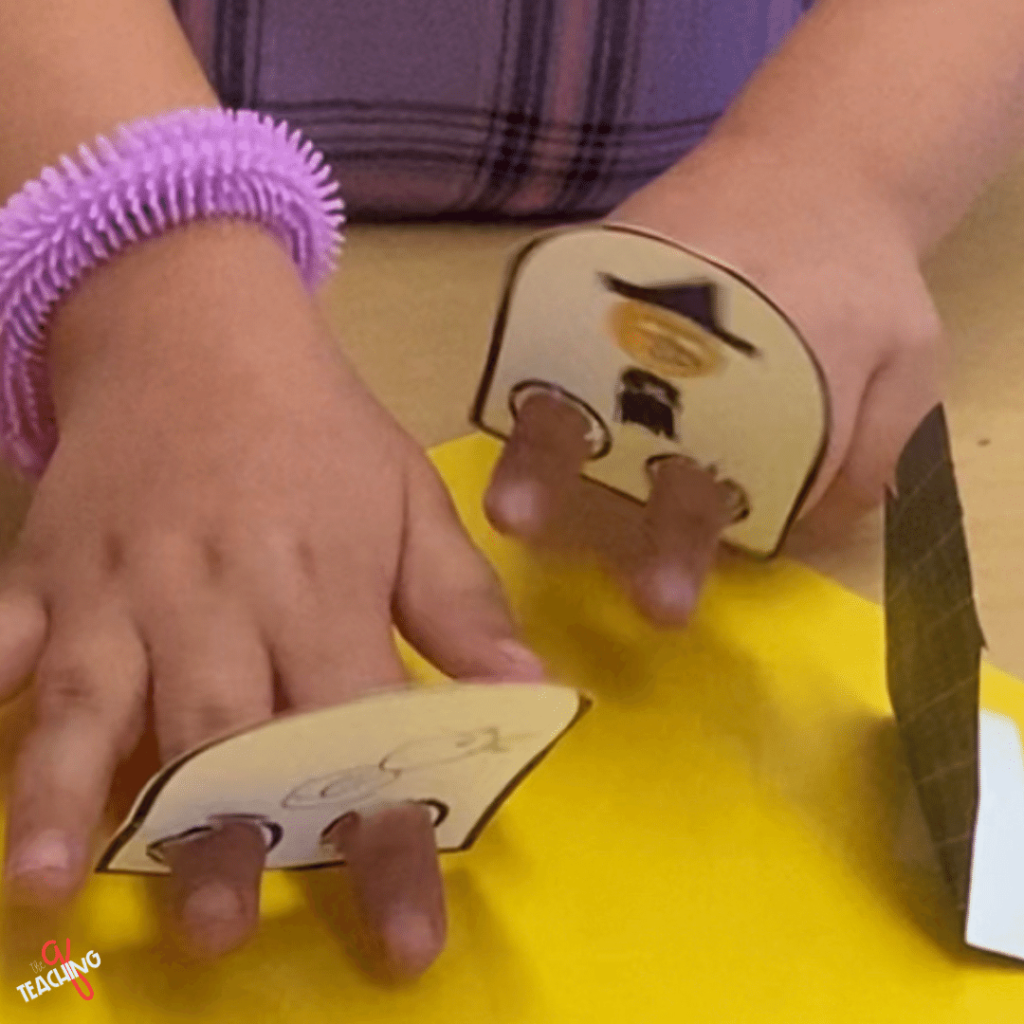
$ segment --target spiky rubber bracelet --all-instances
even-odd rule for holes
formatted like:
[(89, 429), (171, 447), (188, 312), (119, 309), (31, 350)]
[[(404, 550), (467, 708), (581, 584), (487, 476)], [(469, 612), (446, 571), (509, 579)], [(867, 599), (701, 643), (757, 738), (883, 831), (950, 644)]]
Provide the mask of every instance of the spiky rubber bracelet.
[(47, 324), (57, 301), (73, 289), (89, 271), (132, 244), (190, 222), (214, 218), (240, 219), (264, 225), (286, 246), (308, 287), (314, 288), (334, 270), (340, 248), (344, 205), (321, 153), (286, 124), (247, 110), (187, 109), (123, 125), (79, 149), (75, 158), (66, 155), (22, 188), (0, 210), (0, 453), (31, 478), (42, 474), (56, 446), (58, 434), (50, 393), (46, 344)]

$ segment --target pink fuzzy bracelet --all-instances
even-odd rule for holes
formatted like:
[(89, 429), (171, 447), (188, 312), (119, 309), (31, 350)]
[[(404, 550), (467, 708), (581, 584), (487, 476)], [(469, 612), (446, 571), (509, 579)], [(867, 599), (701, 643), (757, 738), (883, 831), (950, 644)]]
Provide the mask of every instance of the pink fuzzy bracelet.
[(29, 476), (40, 476), (57, 444), (57, 426), (50, 397), (46, 349), (46, 325), (56, 303), (92, 269), (131, 244), (189, 222), (213, 218), (243, 219), (264, 225), (287, 247), (308, 287), (313, 288), (333, 271), (340, 248), (343, 204), (321, 154), (289, 127), (253, 112), (201, 109), (179, 111), (119, 127), (111, 138), (101, 137), (79, 148), (76, 161), (66, 156), (14, 195), (0, 213), (0, 453)]

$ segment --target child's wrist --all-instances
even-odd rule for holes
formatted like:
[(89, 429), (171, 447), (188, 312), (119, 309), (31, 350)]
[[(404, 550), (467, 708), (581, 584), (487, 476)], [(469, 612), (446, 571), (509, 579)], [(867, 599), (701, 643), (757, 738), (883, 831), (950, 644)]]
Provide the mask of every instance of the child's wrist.
[[(5, 402), (0, 410), (0, 446), (18, 467), (33, 477), (42, 473), (58, 441), (58, 416), (54, 406), (45, 341), (54, 307), (95, 270), (120, 253), (184, 225), (210, 220), (243, 220), (262, 225), (285, 245), (306, 288), (316, 288), (333, 269), (340, 247), (343, 204), (322, 154), (286, 124), (245, 111), (203, 110), (180, 110), (118, 127), (112, 136), (97, 138), (23, 186), (0, 210), (0, 275), (4, 315), (0, 335)], [(177, 296), (184, 303), (196, 301), (191, 293)], [(177, 339), (166, 339), (170, 350), (177, 350)], [(197, 283), (196, 295), (203, 295), (203, 281)], [(150, 298), (155, 303), (162, 292), (160, 287)], [(124, 324), (111, 330), (118, 337)]]
[[(96, 270), (59, 304), (48, 330), (48, 358), (52, 377), (51, 390), (58, 421), (64, 420), (77, 398), (129, 386), (133, 379), (157, 379), (217, 387), (218, 367), (229, 363), (256, 366), (261, 362), (294, 360), (305, 339), (323, 337), (317, 310), (293, 263), (278, 241), (260, 226), (244, 222), (210, 221), (188, 225), (129, 248)], [(128, 396), (111, 394), (113, 402)]]

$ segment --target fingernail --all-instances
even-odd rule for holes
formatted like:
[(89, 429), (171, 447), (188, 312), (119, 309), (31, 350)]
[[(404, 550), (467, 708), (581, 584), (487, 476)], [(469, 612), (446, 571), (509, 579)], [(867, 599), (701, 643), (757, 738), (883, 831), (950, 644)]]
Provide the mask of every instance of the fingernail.
[(66, 838), (62, 833), (47, 830), (22, 846), (8, 863), (7, 877), (12, 879), (42, 873), (53, 873), (66, 874), (71, 870), (73, 861), (72, 851)]
[(509, 665), (512, 678), (530, 681), (546, 679), (546, 668), (542, 661), (527, 647), (515, 640), (507, 639), (499, 642), (497, 647), (501, 654), (504, 662)]
[(189, 895), (182, 909), (181, 919), (186, 947), (190, 953), (204, 959), (219, 957), (240, 946), (249, 934), (246, 909), (240, 893), (221, 882), (211, 882), (201, 886)]
[(408, 974), (419, 974), (431, 964), (440, 952), (440, 941), (428, 917), (423, 913), (400, 908), (386, 922), (383, 929), (383, 936), (391, 959), (397, 968)]
[(534, 483), (522, 481), (509, 484), (500, 488), (496, 494), (492, 503), (502, 527), (515, 534), (528, 535), (539, 529), (543, 521), (542, 501), (538, 487)]
[(656, 571), (646, 578), (641, 585), (642, 602), (649, 615), (659, 623), (667, 625), (684, 625), (692, 614), (698, 601), (698, 592), (693, 580), (676, 572), (664, 571)]
[(183, 920), (191, 926), (203, 928), (237, 922), (243, 913), (243, 907), (238, 891), (218, 881), (201, 886), (186, 899), (182, 914)]

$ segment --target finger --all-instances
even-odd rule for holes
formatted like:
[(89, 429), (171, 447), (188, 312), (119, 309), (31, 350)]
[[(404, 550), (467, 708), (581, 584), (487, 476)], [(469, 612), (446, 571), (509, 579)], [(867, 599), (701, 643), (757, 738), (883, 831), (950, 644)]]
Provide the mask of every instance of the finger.
[(269, 657), (255, 625), (241, 609), (212, 591), (204, 592), (198, 588), (175, 602), (161, 602), (158, 615), (151, 612), (146, 616), (143, 635), (150, 653), (153, 715), (162, 761), (167, 761), (212, 738), (245, 728), (269, 717), (272, 711), (272, 671)]
[(369, 581), (363, 583), (346, 569), (343, 555), (332, 561), (329, 555), (318, 559), (314, 568), (312, 556), (301, 559), (281, 554), (264, 565), (264, 575), (254, 583), (261, 627), (286, 705), (297, 710), (329, 706), (370, 691), (400, 685), (407, 681), (407, 672), (396, 649), (392, 627), (390, 590)]
[(383, 948), (387, 961), (398, 974), (409, 977), (420, 974), (437, 958), (444, 946), (447, 930), (443, 885), (430, 814), (424, 807), (413, 803), (386, 808), (368, 815), (348, 814), (335, 828), (331, 836), (347, 863), (361, 914), (371, 935)]
[(831, 508), (855, 514), (878, 504), (894, 481), (896, 464), (908, 439), (924, 417), (941, 399), (941, 369), (936, 348), (923, 345), (902, 350), (898, 357), (878, 371), (868, 382), (856, 420), (852, 438), (840, 471), (828, 497)]
[(579, 477), (580, 470), (589, 453), (588, 422), (581, 412), (569, 403), (544, 392), (538, 392), (527, 398), (518, 414), (512, 435), (505, 445), (485, 496), (484, 507), (489, 519), (496, 529), (525, 538), (536, 538), (554, 518)]
[(0, 702), (12, 697), (27, 680), (29, 675), (41, 656), (46, 637), (48, 622), (46, 611), (41, 598), (27, 589), (11, 586), (0, 593)]
[(409, 491), (413, 506), (406, 516), (406, 535), (396, 587), (394, 606), (396, 624), (409, 642), (436, 666), (452, 677), (465, 679), (540, 680), (546, 672), (540, 660), (517, 639), (515, 627), (497, 576), (467, 535), (445, 486), (431, 466), (425, 462), (413, 468)]
[[(263, 584), (262, 614), (275, 668), (290, 706), (307, 709), (333, 704), (371, 688), (401, 684), (408, 678), (392, 640), (390, 596), (368, 582), (361, 590), (345, 572), (332, 570), (308, 552), (303, 560), (279, 557)], [(352, 886), (368, 928), (390, 964), (401, 974), (419, 973), (435, 958), (444, 938), (444, 901), (430, 818), (421, 807), (401, 806), (358, 823), (354, 817), (334, 832), (347, 840), (338, 846), (350, 867)]]
[[(198, 588), (173, 604), (164, 606), (159, 617), (146, 619), (160, 624), (144, 632), (151, 655), (153, 716), (162, 760), (168, 760), (212, 738), (242, 729), (270, 717), (273, 704), (272, 672), (269, 657), (255, 627), (243, 610), (215, 592)], [(184, 876), (175, 878), (174, 906), (184, 915), (176, 922), (184, 944), (210, 956), (244, 942), (256, 926), (259, 871), (252, 869), (250, 857), (241, 856), (239, 871), (221, 870), (220, 846), (212, 846), (217, 875), (208, 877), (192, 867), (201, 860), (205, 845), (201, 845)]]
[[(274, 663), (289, 705), (298, 709), (325, 707), (377, 687), (401, 685), (408, 678), (392, 640), (389, 606), (353, 603), (340, 587), (293, 587), (282, 587), (276, 592), (292, 594), (288, 609), (278, 606), (268, 631)], [(388, 961), (400, 975), (417, 973), (432, 962), (444, 941), (444, 897), (429, 818), (421, 807), (405, 806), (391, 809), (380, 819), (368, 817), (354, 828), (335, 830), (352, 841), (338, 845), (349, 866), (353, 888), (367, 928)], [(437, 921), (441, 921), (440, 940), (436, 939)]]
[(652, 464), (653, 483), (645, 514), (642, 552), (630, 575), (631, 588), (635, 602), (648, 618), (658, 625), (677, 626), (686, 624), (695, 609), (701, 588), (713, 562), (720, 534), (729, 519), (727, 493), (709, 474), (683, 458), (668, 458)]
[(116, 763), (130, 751), (140, 733), (147, 677), (147, 664), (143, 644), (127, 619), (112, 609), (101, 612), (56, 613), (52, 638), (42, 658), (36, 678), (35, 723), (17, 755), (9, 803), (6, 872), (10, 892), (16, 900), (40, 905), (61, 903), (80, 886), (89, 867), (92, 837), (100, 821)]
[(170, 903), (180, 942), (187, 952), (201, 958), (213, 958), (224, 954), (239, 946), (256, 930), (259, 914), (259, 885), (266, 855), (266, 844), (262, 830), (258, 825), (241, 820), (228, 818), (216, 823), (214, 832), (190, 840), (165, 844), (161, 851), (172, 872)]

